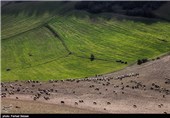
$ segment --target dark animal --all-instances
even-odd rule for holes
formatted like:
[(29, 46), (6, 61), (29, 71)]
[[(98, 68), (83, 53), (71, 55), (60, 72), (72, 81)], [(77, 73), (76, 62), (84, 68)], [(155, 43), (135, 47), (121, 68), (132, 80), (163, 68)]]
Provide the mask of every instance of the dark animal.
[(107, 101), (107, 105), (110, 105), (112, 103), (108, 102)]
[(135, 105), (132, 106), (135, 108), (137, 108), (137, 106)]
[(10, 71), (12, 69), (8, 68), (7, 67), (6, 71)]
[(77, 101), (76, 103), (75, 101), (75, 105), (78, 105)]

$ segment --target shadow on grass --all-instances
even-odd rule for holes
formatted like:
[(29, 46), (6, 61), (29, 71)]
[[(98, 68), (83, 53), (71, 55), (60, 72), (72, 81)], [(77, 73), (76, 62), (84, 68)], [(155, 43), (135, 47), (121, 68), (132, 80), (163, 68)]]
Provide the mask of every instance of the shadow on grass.
[[(75, 5), (79, 2), (75, 1), (49, 1), (51, 2), (43, 1), (35, 1), (37, 2), (30, 1), (28, 2), (25, 1), (17, 3), (12, 3), (3, 7), (2, 10), (2, 15), (5, 14), (7, 14), (16, 17), (21, 13), (22, 13), (30, 17), (33, 16), (40, 16), (44, 14), (44, 13), (48, 13), (52, 16), (57, 14), (60, 15), (64, 16), (65, 15), (69, 12), (74, 11), (72, 12), (76, 11), (81, 12), (82, 10), (78, 10), (75, 7)], [(100, 16), (107, 20), (109, 20), (113, 18), (116, 18), (121, 21), (122, 20), (131, 20), (135, 22), (141, 22), (149, 25), (160, 21), (160, 20), (162, 19), (157, 17), (155, 18), (150, 18), (142, 17), (132, 16), (122, 15), (121, 13), (115, 14), (113, 13), (115, 12), (107, 12), (103, 11), (97, 15), (95, 14), (88, 13), (91, 14), (90, 17), (97, 16), (101, 17)], [(84, 12), (82, 12), (82, 13), (78, 15), (78, 17), (82, 15), (83, 15)], [(84, 10), (82, 11), (87, 11), (89, 10)], [(161, 20), (165, 20), (166, 19), (164, 19)]]

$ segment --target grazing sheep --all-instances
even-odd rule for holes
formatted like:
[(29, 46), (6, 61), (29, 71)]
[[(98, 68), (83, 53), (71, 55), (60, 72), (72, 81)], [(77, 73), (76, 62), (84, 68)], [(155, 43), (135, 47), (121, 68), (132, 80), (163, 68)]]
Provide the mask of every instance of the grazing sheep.
[(99, 88), (96, 88), (94, 89), (99, 91)]
[(50, 92), (46, 92), (46, 95), (50, 95)]
[(158, 105), (159, 108), (161, 108), (161, 105)]
[(137, 105), (133, 105), (133, 108), (137, 108)]
[(1, 95), (2, 99), (4, 97), (6, 97), (6, 93), (2, 93)]
[(44, 96), (45, 101), (46, 100), (49, 100), (50, 98), (46, 96)]
[(20, 90), (20, 88), (17, 88), (17, 92), (21, 91)]
[(157, 85), (155, 85), (155, 88), (161, 88)]
[(33, 99), (35, 101), (37, 99), (36, 95)]
[(51, 92), (53, 92), (53, 89), (50, 89)]
[(81, 103), (85, 102), (83, 100), (79, 100), (80, 104)]
[(107, 105), (110, 105), (112, 103), (108, 102), (107, 101)]
[(55, 81), (53, 80), (49, 80), (49, 83), (53, 83)]
[(28, 80), (27, 83), (31, 83), (31, 80)]
[(15, 106), (15, 108), (21, 108), (19, 106)]
[(7, 87), (6, 89), (5, 87), (5, 91), (8, 91)]
[(75, 101), (75, 105), (78, 105), (77, 101), (76, 103)]
[(121, 90), (124, 90), (124, 87), (122, 87)]
[(78, 80), (75, 82), (79, 83), (81, 81)]

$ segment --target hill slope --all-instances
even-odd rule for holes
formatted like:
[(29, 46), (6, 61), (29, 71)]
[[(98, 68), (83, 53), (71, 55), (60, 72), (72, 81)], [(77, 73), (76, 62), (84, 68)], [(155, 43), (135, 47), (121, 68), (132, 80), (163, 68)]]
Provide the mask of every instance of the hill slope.
[[(170, 51), (170, 29), (169, 22), (158, 20), (128, 17), (121, 20), (117, 19), (119, 16), (114, 18), (114, 14), (110, 14), (104, 13), (96, 15), (87, 13), (88, 12), (74, 10), (74, 6), (75, 2), (53, 2), (32, 2), (28, 3), (11, 4), (2, 8), (2, 81), (25, 80), (31, 79), (38, 80), (60, 79), (73, 78), (80, 78), (88, 76), (93, 76), (96, 74), (102, 74), (112, 72), (123, 68), (134, 63), (137, 59), (148, 58), (154, 58), (162, 54)], [(95, 57), (95, 60), (91, 62), (89, 58), (92, 53)], [(106, 20), (107, 15), (113, 16), (110, 20)], [(121, 60), (128, 63), (127, 64), (115, 62)], [(56, 10), (57, 6), (61, 7)], [(41, 13), (37, 11), (42, 11)]]

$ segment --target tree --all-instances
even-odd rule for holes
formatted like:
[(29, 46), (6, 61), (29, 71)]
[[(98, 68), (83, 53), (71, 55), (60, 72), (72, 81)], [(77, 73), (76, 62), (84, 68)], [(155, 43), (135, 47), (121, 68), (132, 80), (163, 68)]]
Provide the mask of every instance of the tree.
[(95, 58), (93, 54), (92, 55), (91, 53), (90, 59), (92, 62)]
[(142, 64), (142, 60), (138, 59), (137, 62), (138, 65), (141, 65)]

